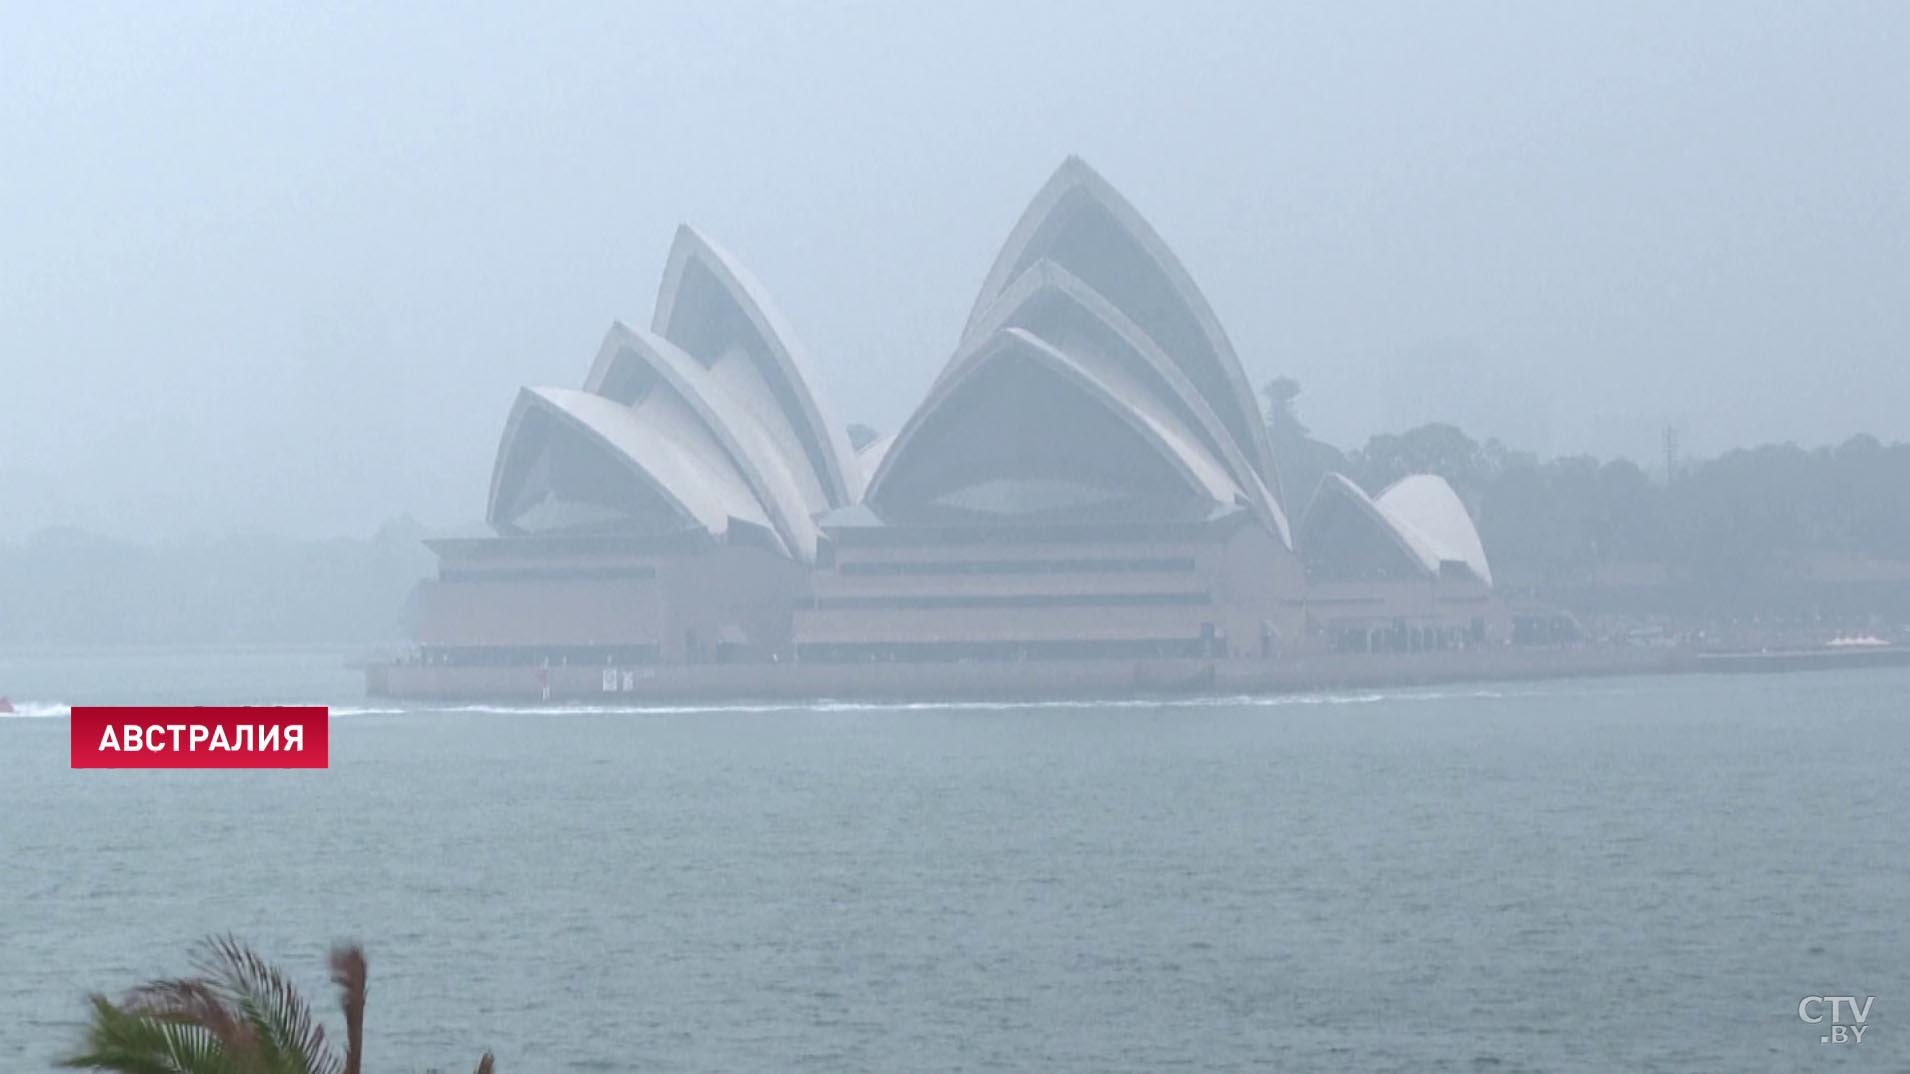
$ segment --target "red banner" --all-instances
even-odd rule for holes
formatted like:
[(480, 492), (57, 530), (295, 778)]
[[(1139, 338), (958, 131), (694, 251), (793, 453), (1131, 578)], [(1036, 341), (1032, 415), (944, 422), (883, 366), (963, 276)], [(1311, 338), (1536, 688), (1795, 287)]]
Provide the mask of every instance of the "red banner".
[(71, 715), (71, 768), (328, 768), (328, 709), (323, 706), (281, 707), (130, 707), (74, 706)]

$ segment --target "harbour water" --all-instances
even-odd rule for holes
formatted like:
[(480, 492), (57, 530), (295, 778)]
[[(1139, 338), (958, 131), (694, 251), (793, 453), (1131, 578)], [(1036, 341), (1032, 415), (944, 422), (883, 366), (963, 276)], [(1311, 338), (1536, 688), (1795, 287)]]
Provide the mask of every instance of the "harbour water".
[[(366, 703), (341, 653), (320, 650), (0, 652), (0, 686), (24, 711), (0, 720), (0, 1069), (38, 1070), (75, 1041), (84, 993), (182, 971), (195, 938), (231, 930), (292, 970), (328, 1016), (323, 951), (340, 937), (365, 941), (373, 969), (368, 1034), (372, 1070), (464, 1069), (488, 1046), (509, 1071), (1739, 1071), (1910, 1070), (1910, 670), (1607, 679), (1169, 703), (721, 706), (653, 710), (381, 707)], [(70, 771), (65, 704), (322, 702), (334, 705), (331, 769), (323, 771)], [(1826, 1045), (1797, 1012), (1806, 995), (1876, 995), (1862, 1045)]]

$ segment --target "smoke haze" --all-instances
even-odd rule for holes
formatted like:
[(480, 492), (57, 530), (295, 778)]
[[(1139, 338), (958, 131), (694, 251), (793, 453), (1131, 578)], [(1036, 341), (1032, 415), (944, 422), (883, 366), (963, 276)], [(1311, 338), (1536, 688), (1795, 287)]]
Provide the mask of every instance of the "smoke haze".
[(442, 527), (478, 518), (501, 422), (519, 384), (573, 385), (611, 319), (644, 320), (674, 225), (693, 221), (754, 269), (812, 350), (816, 382), (843, 419), (894, 431), (948, 355), (980, 278), (1028, 197), (1066, 153), (1083, 154), (1148, 215), (1212, 300), (1254, 382), (1285, 373), (1305, 385), (1300, 414), (1320, 437), (1343, 444), (1435, 418), (1533, 450), (1652, 458), (1667, 424), (1694, 455), (1762, 441), (1837, 442), (1856, 432), (1910, 438), (1910, 138), (1910, 5), (1158, 5), (1148, 12), (992, 3), (952, 5), (564, 5), (557, 14), (472, 5), (326, 7), (12, 5), (0, 21), (0, 400), (0, 537), (58, 524), (135, 537), (247, 531), (362, 535), (399, 513)]

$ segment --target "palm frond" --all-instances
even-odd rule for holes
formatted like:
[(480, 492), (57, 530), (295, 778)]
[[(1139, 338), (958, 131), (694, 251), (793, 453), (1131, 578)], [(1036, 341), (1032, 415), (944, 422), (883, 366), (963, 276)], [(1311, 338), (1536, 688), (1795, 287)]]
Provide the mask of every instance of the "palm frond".
[[(92, 1009), (82, 1048), (57, 1062), (60, 1066), (125, 1074), (361, 1074), (368, 964), (363, 949), (355, 944), (339, 945), (330, 954), (330, 972), (345, 1014), (347, 1049), (342, 1061), (300, 994), (280, 971), (232, 936), (204, 940), (194, 957), (195, 977), (159, 979), (137, 986), (118, 1004), (100, 994), (88, 997)], [(478, 1074), (495, 1074), (495, 1057), (487, 1050), (476, 1068)]]
[(165, 1021), (202, 1026), (226, 1050), (237, 1058), (257, 1055), (259, 1042), (256, 1033), (206, 980), (194, 978), (156, 980), (139, 986), (130, 993), (120, 1006), (128, 1013)]
[(104, 996), (94, 995), (89, 1001), (94, 1009), (82, 1051), (58, 1061), (63, 1067), (115, 1072), (119, 1074), (242, 1074), (242, 1069), (206, 1027), (136, 1013), (120, 1008)]
[(335, 947), (331, 953), (330, 962), (333, 984), (339, 988), (346, 1025), (346, 1049), (341, 1074), (360, 1074), (362, 1066), (363, 1022), (367, 991), (368, 967), (363, 948), (352, 944)]
[(260, 1064), (266, 1070), (296, 1074), (340, 1074), (340, 1064), (302, 995), (277, 969), (236, 938), (229, 935), (207, 939), (194, 963), (216, 995), (229, 1004), (257, 1038)]

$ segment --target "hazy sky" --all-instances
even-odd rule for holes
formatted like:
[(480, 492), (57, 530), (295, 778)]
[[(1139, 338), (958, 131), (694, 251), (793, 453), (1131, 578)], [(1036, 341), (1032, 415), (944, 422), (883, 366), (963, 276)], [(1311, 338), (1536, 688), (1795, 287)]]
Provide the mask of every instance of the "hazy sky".
[(1759, 440), (1837, 441), (1856, 431), (1910, 436), (1910, 4), (1247, 4), (537, 5), (110, 5), (18, 2), (0, 10), (0, 536), (59, 522), (149, 536), (242, 529), (360, 535), (400, 512), (443, 526), (480, 518), (497, 434), (519, 384), (577, 385), (612, 319), (646, 323), (673, 227), (693, 221), (746, 262), (780, 300), (841, 419), (895, 429), (948, 353), (993, 254), (1027, 201), (1066, 153), (1081, 153), (1148, 215), (1208, 294), (1254, 382), (1284, 371), (1303, 382), (1302, 417), (1339, 444), (1437, 417), (1541, 451), (1655, 456), (1667, 422), (1696, 454)]

